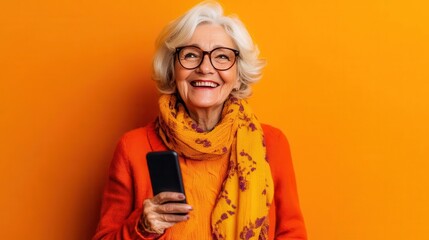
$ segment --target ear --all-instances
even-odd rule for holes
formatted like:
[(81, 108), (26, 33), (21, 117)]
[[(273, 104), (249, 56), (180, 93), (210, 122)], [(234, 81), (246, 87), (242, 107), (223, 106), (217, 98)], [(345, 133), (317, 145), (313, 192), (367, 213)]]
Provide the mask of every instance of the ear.
[(239, 78), (238, 78), (234, 86), (234, 87), (235, 90), (239, 90), (241, 86), (241, 82)]

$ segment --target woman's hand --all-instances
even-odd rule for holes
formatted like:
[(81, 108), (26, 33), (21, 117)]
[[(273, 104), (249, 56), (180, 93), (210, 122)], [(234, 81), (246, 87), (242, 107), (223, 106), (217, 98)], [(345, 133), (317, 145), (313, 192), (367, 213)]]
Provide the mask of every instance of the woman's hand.
[[(184, 200), (185, 198), (184, 194), (180, 193), (172, 192), (162, 192), (150, 199), (146, 199), (143, 204), (143, 210), (141, 218), (142, 227), (146, 232), (159, 234), (163, 234), (165, 230), (170, 227), (179, 222), (185, 221), (189, 219), (189, 215), (186, 215), (193, 209), (190, 205), (182, 203), (171, 203), (174, 202), (178, 202)], [(179, 216), (177, 213), (184, 214)]]

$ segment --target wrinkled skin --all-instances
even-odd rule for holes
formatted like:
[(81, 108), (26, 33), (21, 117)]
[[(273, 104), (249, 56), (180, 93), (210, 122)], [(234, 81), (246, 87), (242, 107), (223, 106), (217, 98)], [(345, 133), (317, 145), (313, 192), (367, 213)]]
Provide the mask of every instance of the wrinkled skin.
[[(162, 192), (155, 196), (151, 199), (146, 199), (143, 204), (143, 212), (141, 217), (144, 224), (145, 231), (152, 233), (162, 234), (168, 228), (179, 222), (185, 221), (189, 219), (188, 213), (193, 209), (190, 205), (182, 203), (167, 203), (165, 202), (182, 201), (185, 197), (182, 193), (168, 192)], [(174, 213), (181, 213), (187, 215), (178, 215)]]

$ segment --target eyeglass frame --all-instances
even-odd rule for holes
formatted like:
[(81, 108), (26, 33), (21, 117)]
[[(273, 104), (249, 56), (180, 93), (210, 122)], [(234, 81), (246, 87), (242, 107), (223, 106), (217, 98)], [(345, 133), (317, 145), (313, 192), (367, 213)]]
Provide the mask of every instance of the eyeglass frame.
[[(218, 71), (224, 71), (228, 70), (234, 66), (239, 56), (240, 51), (232, 48), (224, 47), (219, 47), (215, 48), (210, 51), (205, 51), (198, 47), (193, 45), (186, 45), (188, 46), (184, 46), (178, 47), (176, 49), (175, 54), (180, 65), (184, 68), (188, 70), (192, 70), (197, 68), (200, 67), (204, 60), (206, 54), (207, 55), (209, 56), (209, 60), (213, 68)], [(214, 66), (212, 60), (211, 55), (211, 53), (219, 49), (226, 49), (231, 50), (233, 51), (235, 56), (234, 61), (231, 65), (231, 66), (225, 69), (219, 69)], [(182, 49), (186, 48), (187, 47), (193, 47), (198, 49), (201, 50), (203, 55), (202, 55), (200, 63), (195, 67), (191, 68), (184, 67), (180, 60), (179, 54)]]

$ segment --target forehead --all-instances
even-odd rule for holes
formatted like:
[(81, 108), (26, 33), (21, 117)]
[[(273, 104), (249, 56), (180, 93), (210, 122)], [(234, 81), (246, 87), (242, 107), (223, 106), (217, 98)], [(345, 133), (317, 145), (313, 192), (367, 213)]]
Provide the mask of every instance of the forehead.
[(235, 46), (234, 42), (221, 25), (208, 23), (204, 23), (199, 25), (198, 25), (193, 34), (191, 38), (187, 44), (191, 45), (195, 45), (199, 47), (204, 50), (210, 50), (216, 47), (225, 47), (234, 48)]

